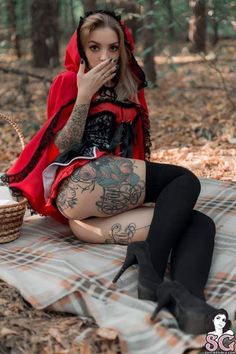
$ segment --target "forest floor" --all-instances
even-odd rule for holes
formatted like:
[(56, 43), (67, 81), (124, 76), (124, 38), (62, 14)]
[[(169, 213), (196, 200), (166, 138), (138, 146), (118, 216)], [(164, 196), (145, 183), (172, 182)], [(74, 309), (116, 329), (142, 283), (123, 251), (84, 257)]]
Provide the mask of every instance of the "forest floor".
[[(189, 168), (200, 177), (212, 178), (236, 181), (236, 92), (235, 88), (236, 76), (236, 41), (222, 41), (204, 58), (198, 55), (189, 54), (186, 48), (182, 49), (183, 45), (174, 47), (166, 47), (164, 51), (155, 58), (158, 78), (158, 87), (145, 90), (150, 113), (152, 145), (151, 161), (177, 164)], [(62, 314), (33, 309), (21, 296), (17, 290), (0, 280), (0, 353), (23, 354), (40, 353), (44, 354), (103, 353), (119, 353), (119, 343), (116, 335), (109, 339), (110, 334), (105, 332), (101, 333), (95, 324), (89, 324), (69, 314)], [(27, 143), (46, 119), (46, 98), (50, 84), (45, 80), (11, 72), (5, 73), (2, 69), (26, 71), (51, 80), (63, 68), (47, 69), (32, 69), (29, 56), (25, 55), (18, 61), (11, 52), (7, 53), (0, 53), (0, 112), (10, 115), (22, 128)], [(0, 172), (5, 171), (14, 160), (21, 150), (19, 140), (13, 129), (6, 123), (0, 120)], [(85, 339), (79, 342), (74, 341), (80, 332)]]

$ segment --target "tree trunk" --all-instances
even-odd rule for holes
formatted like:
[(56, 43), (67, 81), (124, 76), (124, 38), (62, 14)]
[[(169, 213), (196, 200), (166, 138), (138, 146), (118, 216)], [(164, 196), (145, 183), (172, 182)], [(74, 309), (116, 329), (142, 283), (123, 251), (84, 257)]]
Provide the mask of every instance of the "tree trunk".
[(168, 12), (168, 33), (169, 39), (175, 39), (175, 34), (174, 21), (174, 17), (172, 5), (171, 0), (165, 0), (164, 2)]
[(24, 21), (21, 28), (21, 34), (24, 39), (29, 39), (30, 37), (30, 1), (32, 0), (21, 0), (19, 3), (19, 17), (23, 19), (24, 19)]
[(66, 35), (67, 31), (70, 26), (69, 20), (69, 16), (68, 5), (66, 1), (63, 1), (61, 7), (62, 5), (62, 9), (61, 10), (63, 14), (63, 18), (62, 21), (63, 21), (62, 25), (65, 30), (63, 31), (63, 35), (67, 36)]
[(20, 58), (21, 56), (20, 40), (20, 36), (17, 32), (16, 26), (16, 22), (15, 5), (13, 0), (8, 0), (7, 3), (8, 20), (9, 30), (9, 34), (10, 40), (13, 44), (17, 58)]
[(219, 39), (218, 30), (218, 23), (216, 18), (214, 16), (212, 20), (213, 24), (213, 30), (212, 45), (214, 46), (218, 43)]
[(84, 12), (91, 11), (96, 11), (97, 9), (96, 0), (82, 0), (83, 8), (84, 8)]
[(155, 53), (154, 49), (155, 37), (155, 31), (153, 27), (149, 28), (150, 24), (154, 24), (154, 19), (153, 15), (147, 13), (154, 10), (155, 4), (154, 5), (155, 0), (146, 0), (144, 3), (144, 13), (149, 14), (144, 17), (144, 23), (145, 27), (143, 31), (143, 41), (144, 51), (148, 49), (149, 49), (147, 53), (144, 56), (144, 69), (146, 76), (147, 80), (153, 83), (154, 85), (156, 82), (156, 74), (154, 58)]
[(32, 0), (31, 7), (31, 31), (32, 45), (33, 67), (55, 67), (59, 65), (59, 61), (58, 24), (58, 4), (57, 0)]
[(191, 45), (190, 50), (193, 52), (205, 52), (206, 50), (206, 5), (205, 0), (189, 0), (189, 4), (192, 9), (193, 13), (193, 15), (190, 20), (189, 25), (189, 38), (192, 44)]
[(213, 29), (213, 36), (211, 42), (214, 47), (218, 42), (219, 40), (218, 29), (217, 12), (217, 6), (215, 2), (213, 5), (214, 6), (213, 9), (212, 23)]
[(70, 5), (69, 3), (71, 16), (72, 27), (74, 28), (76, 27), (76, 23), (74, 13), (74, 1), (72, 0), (70, 0)]

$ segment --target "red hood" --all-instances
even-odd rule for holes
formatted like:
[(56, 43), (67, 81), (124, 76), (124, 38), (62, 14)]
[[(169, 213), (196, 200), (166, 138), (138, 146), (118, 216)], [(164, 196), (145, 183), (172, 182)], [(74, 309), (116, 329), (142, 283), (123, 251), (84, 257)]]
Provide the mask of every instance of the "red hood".
[(75, 31), (70, 40), (66, 48), (65, 60), (64, 61), (65, 68), (69, 71), (73, 71), (77, 73), (79, 69), (80, 57), (78, 50), (77, 43), (77, 31)]

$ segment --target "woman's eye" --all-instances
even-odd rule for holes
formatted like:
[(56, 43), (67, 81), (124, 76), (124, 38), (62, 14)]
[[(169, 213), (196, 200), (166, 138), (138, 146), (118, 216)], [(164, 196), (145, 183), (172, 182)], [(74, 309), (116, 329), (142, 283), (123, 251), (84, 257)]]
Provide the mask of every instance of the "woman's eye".
[(109, 48), (113, 51), (116, 51), (120, 48), (117, 46), (112, 46)]
[(95, 45), (94, 45), (89, 47), (91, 49), (89, 50), (95, 51), (99, 48)]

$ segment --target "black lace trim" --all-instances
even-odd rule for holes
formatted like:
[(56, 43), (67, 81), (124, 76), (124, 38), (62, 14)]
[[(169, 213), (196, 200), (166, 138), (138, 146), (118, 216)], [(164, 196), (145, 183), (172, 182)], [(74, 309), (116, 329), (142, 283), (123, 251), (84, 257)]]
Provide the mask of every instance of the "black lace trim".
[(102, 98), (107, 97), (113, 100), (116, 100), (117, 98), (117, 94), (115, 90), (115, 87), (110, 87), (103, 85), (99, 90), (98, 92), (99, 94)]
[(150, 123), (148, 115), (144, 109), (141, 105), (137, 105), (137, 108), (141, 117), (143, 131), (144, 137), (144, 143), (145, 159), (149, 161), (150, 161), (151, 149), (152, 145), (150, 133)]
[(93, 152), (94, 148), (93, 146), (89, 146), (85, 143), (80, 143), (82, 144), (74, 144), (68, 149), (59, 154), (56, 159), (52, 162), (52, 164), (57, 163), (64, 164), (68, 165), (67, 164), (74, 159), (80, 157), (78, 156), (90, 157), (94, 157), (94, 153)]
[(6, 184), (9, 184), (22, 181), (35, 167), (40, 159), (41, 156), (43, 152), (49, 144), (50, 143), (52, 138), (55, 134), (54, 129), (55, 129), (59, 119), (61, 111), (68, 106), (74, 103), (76, 101), (74, 100), (69, 102), (66, 105), (62, 106), (58, 112), (54, 117), (49, 125), (48, 129), (47, 129), (42, 137), (38, 148), (27, 165), (19, 172), (17, 174), (9, 175), (5, 174), (1, 177), (2, 181)]

